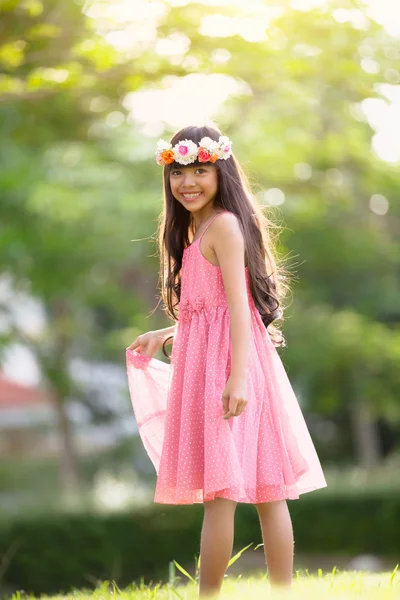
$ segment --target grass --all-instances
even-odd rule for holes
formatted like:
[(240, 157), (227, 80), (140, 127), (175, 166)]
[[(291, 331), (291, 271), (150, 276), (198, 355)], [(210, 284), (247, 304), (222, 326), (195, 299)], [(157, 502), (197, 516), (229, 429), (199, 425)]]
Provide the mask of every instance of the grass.
[[(322, 568), (314, 575), (305, 570), (297, 570), (293, 579), (292, 589), (288, 591), (271, 590), (268, 579), (268, 573), (264, 571), (252, 576), (232, 575), (226, 574), (219, 600), (263, 600), (266, 596), (278, 600), (352, 600), (359, 598), (366, 600), (394, 600), (400, 598), (400, 579), (397, 564), (392, 572), (372, 573), (365, 571), (339, 571), (335, 566), (330, 573), (323, 573)], [(194, 576), (190, 575), (176, 560), (169, 563), (169, 582), (146, 585), (143, 580), (138, 584), (134, 584), (122, 590), (113, 582), (105, 581), (98, 584), (95, 590), (75, 590), (65, 595), (41, 596), (42, 600), (48, 598), (52, 600), (123, 600), (166, 599), (198, 600), (198, 584), (200, 568), (200, 557), (197, 557)], [(35, 597), (24, 593), (18, 592), (11, 596), (11, 600), (27, 600)], [(228, 564), (228, 568), (253, 544), (249, 544), (232, 557)]]
[[(276, 600), (292, 599), (297, 600), (352, 600), (356, 599), (371, 600), (394, 600), (400, 598), (400, 580), (397, 567), (391, 572), (376, 574), (352, 571), (340, 572), (334, 568), (331, 573), (323, 574), (321, 570), (315, 576), (297, 571), (294, 578), (291, 592), (279, 592), (275, 590), (271, 594), (267, 575), (242, 578), (240, 575), (236, 577), (226, 576), (219, 600), (262, 600), (268, 596)], [(187, 579), (187, 583), (180, 581), (163, 585), (159, 584), (147, 586), (143, 583), (133, 585), (121, 590), (113, 583), (104, 581), (94, 591), (76, 590), (67, 595), (41, 596), (42, 600), (49, 598), (56, 600), (74, 599), (83, 600), (129, 600), (168, 599), (195, 600), (198, 596), (197, 582)], [(12, 600), (27, 600), (32, 597), (18, 592), (12, 596)]]

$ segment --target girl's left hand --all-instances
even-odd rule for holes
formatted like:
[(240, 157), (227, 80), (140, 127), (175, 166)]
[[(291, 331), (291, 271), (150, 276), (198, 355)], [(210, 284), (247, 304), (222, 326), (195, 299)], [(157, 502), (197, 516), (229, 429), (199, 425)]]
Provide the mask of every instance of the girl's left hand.
[(231, 376), (229, 377), (222, 395), (223, 411), (223, 419), (228, 419), (234, 416), (238, 416), (245, 410), (247, 403), (247, 393), (246, 378), (238, 379), (233, 379)]

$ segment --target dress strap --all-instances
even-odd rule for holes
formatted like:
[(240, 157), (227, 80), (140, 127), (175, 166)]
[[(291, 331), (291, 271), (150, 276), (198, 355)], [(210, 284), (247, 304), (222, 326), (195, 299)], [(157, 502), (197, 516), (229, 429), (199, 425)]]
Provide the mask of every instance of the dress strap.
[(206, 226), (202, 233), (201, 234), (198, 239), (201, 240), (201, 239), (208, 228), (212, 223), (222, 212), (219, 212), (214, 215)]

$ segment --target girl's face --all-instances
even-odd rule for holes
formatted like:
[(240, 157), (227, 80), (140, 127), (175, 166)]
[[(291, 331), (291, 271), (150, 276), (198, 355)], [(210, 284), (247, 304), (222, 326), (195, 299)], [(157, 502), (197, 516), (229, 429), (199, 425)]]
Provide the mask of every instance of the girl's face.
[(173, 196), (189, 211), (196, 211), (202, 208), (214, 200), (218, 189), (218, 180), (217, 169), (212, 163), (199, 166), (184, 166), (177, 168), (173, 168), (170, 173), (170, 185)]

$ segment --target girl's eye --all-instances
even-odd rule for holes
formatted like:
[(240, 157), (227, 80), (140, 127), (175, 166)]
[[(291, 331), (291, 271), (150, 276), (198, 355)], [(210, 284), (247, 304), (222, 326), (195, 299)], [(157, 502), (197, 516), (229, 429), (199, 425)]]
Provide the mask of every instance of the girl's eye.
[[(174, 176), (178, 176), (182, 175), (182, 171), (180, 170), (173, 170), (172, 172), (171, 170), (171, 175)], [(198, 173), (202, 174), (207, 172), (206, 169), (199, 167), (201, 168), (196, 169), (196, 173)]]

